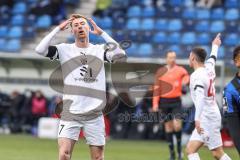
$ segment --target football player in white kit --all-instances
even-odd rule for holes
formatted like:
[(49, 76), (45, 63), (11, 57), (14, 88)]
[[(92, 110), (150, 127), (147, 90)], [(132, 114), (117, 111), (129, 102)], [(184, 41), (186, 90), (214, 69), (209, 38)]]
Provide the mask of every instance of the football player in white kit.
[[(73, 14), (70, 19), (66, 20), (54, 29), (46, 36), (42, 40), (35, 49), (38, 54), (54, 59), (58, 59), (60, 61), (63, 74), (66, 74), (63, 77), (64, 84), (63, 101), (66, 100), (71, 103), (63, 103), (63, 109), (59, 126), (58, 138), (59, 150), (59, 160), (70, 160), (75, 142), (78, 141), (80, 130), (83, 129), (87, 144), (89, 145), (91, 158), (93, 160), (104, 160), (105, 130), (105, 128), (102, 110), (105, 106), (106, 100), (106, 85), (105, 76), (104, 61), (113, 62), (126, 57), (125, 51), (120, 47), (118, 43), (114, 40), (105, 32), (91, 19), (77, 14)], [(71, 44), (63, 43), (56, 45), (50, 45), (51, 41), (57, 33), (64, 30), (69, 27), (71, 28), (71, 34), (73, 34), (75, 38), (75, 42)], [(96, 45), (89, 43), (89, 32), (102, 37), (107, 43), (115, 44), (115, 48), (110, 48), (103, 44), (101, 45)], [(91, 23), (93, 29), (92, 31), (89, 22)]]
[(199, 148), (205, 144), (209, 149), (212, 153), (213, 157), (218, 160), (232, 160), (223, 150), (222, 145), (222, 141), (220, 132), (221, 124), (221, 116), (220, 111), (215, 98), (215, 90), (214, 81), (216, 76), (215, 71), (215, 63), (217, 58), (218, 50), (221, 44), (220, 34), (218, 34), (212, 43), (212, 48), (210, 56), (206, 62), (205, 61), (207, 54), (205, 50), (201, 48), (194, 48), (191, 52), (189, 58), (189, 62), (190, 66), (195, 70), (191, 75), (190, 80), (190, 88), (191, 96), (195, 106), (195, 128), (187, 145), (186, 151), (188, 156), (188, 160), (200, 160), (198, 153)]

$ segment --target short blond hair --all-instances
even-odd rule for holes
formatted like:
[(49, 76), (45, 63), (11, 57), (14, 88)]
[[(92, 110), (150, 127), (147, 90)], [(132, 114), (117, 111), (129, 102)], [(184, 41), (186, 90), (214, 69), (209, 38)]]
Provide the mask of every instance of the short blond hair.
[[(70, 18), (75, 18), (73, 19), (81, 18), (85, 19), (87, 22), (87, 18), (84, 16), (80, 14), (71, 14)], [(71, 28), (72, 27), (72, 23), (70, 23)]]

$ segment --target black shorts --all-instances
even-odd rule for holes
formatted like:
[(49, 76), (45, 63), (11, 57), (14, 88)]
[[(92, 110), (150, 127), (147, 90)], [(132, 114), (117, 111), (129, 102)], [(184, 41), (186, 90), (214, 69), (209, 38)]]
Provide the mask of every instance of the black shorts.
[(240, 114), (236, 113), (237, 114), (229, 114), (225, 116), (225, 119), (227, 123), (227, 127), (234, 142), (236, 148), (239, 154), (240, 154)]
[(160, 112), (161, 121), (167, 122), (172, 120), (175, 119), (182, 119), (182, 107), (181, 98), (179, 97), (177, 98), (160, 98), (159, 108)]

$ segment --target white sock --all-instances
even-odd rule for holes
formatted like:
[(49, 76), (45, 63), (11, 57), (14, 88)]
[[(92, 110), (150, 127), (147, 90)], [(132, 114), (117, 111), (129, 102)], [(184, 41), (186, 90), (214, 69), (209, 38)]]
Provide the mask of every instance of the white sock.
[(231, 160), (231, 159), (226, 153), (219, 159), (222, 160)]
[(188, 155), (188, 160), (200, 160), (200, 158), (198, 153), (195, 153)]

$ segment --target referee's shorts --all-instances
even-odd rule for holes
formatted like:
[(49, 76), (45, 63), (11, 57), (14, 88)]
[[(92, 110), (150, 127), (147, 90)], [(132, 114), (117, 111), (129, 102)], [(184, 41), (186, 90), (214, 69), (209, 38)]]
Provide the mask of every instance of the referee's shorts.
[(227, 125), (227, 127), (233, 140), (237, 150), (238, 150), (239, 155), (240, 153), (240, 113), (226, 113), (225, 118)]
[(159, 108), (162, 120), (162, 121), (166, 122), (176, 119), (182, 119), (182, 105), (181, 98), (179, 97), (175, 98), (160, 98)]

